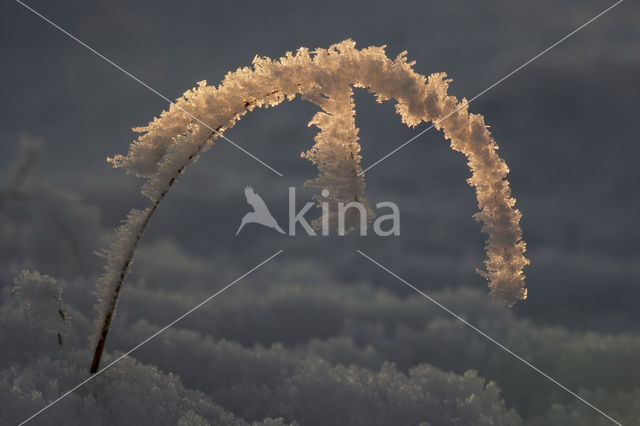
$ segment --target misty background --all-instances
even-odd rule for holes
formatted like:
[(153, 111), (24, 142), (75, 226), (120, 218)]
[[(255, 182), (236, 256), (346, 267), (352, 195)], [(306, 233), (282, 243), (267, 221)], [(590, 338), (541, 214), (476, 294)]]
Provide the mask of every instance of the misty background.
[[(299, 100), (250, 113), (225, 135), (285, 175), (280, 177), (221, 139), (186, 172), (159, 208), (141, 245), (107, 342), (107, 351), (126, 350), (281, 248), (284, 254), (207, 305), (180, 326), (216, 340), (223, 338), (247, 348), (278, 343), (292, 350), (320, 354), (321, 347), (299, 346), (315, 339), (318, 346), (334, 337), (369, 343), (364, 329), (355, 332), (360, 303), (372, 297), (385, 306), (409, 300), (417, 317), (422, 309), (441, 323), (453, 320), (425, 300), (410, 296), (411, 290), (354, 252), (360, 249), (423, 291), (444, 297), (455, 312), (472, 319), (477, 305), (479, 325), (506, 337), (510, 325), (556, 329), (559, 343), (589, 334), (636, 336), (640, 331), (640, 226), (640, 184), (638, 120), (640, 113), (640, 5), (628, 0), (470, 104), (470, 112), (483, 114), (509, 168), (512, 192), (523, 215), (521, 224), (531, 263), (525, 270), (528, 298), (509, 310), (490, 304), (485, 280), (474, 271), (483, 266), (485, 236), (472, 216), (478, 209), (463, 155), (451, 151), (442, 134), (434, 128), (365, 174), (370, 202), (394, 201), (402, 211), (400, 237), (359, 236), (333, 237), (284, 236), (264, 227), (248, 225), (237, 238), (234, 233), (248, 208), (242, 189), (249, 184), (263, 197), (281, 226), (287, 227), (288, 186), (297, 186), (298, 206), (310, 201), (313, 192), (300, 186), (317, 172), (299, 153), (311, 148), (317, 129), (306, 127), (317, 107)], [(32, 0), (29, 5), (172, 100), (201, 80), (217, 85), (227, 72), (250, 64), (255, 55), (277, 58), (300, 47), (324, 47), (351, 37), (359, 48), (384, 44), (391, 58), (405, 50), (420, 74), (446, 72), (453, 81), (448, 92), (459, 98), (471, 98), (612, 4), (604, 1), (536, 2), (303, 2), (152, 2), (130, 1), (54, 3)], [(8, 289), (19, 270), (30, 268), (55, 277), (63, 284), (65, 302), (75, 307), (77, 318), (94, 319), (92, 287), (103, 263), (94, 253), (109, 243), (114, 228), (130, 209), (148, 205), (138, 191), (142, 180), (110, 167), (105, 158), (126, 152), (135, 135), (130, 128), (146, 124), (169, 105), (164, 101), (15, 2), (4, 2), (0, 16), (1, 75), (0, 188), (9, 186), (21, 138), (41, 138), (43, 146), (19, 196), (0, 209), (0, 279)], [(501, 385), (508, 407), (516, 406), (521, 416), (545, 411), (515, 394), (516, 376), (528, 384), (530, 396), (545, 388), (544, 379), (504, 356), (491, 369), (471, 355), (453, 362), (445, 344), (440, 355), (432, 352), (395, 356), (372, 344), (377, 353), (355, 363), (377, 371), (385, 359), (404, 369), (423, 362), (460, 374), (472, 368)], [(426, 127), (405, 128), (390, 103), (378, 104), (364, 89), (354, 93), (364, 169)], [(225, 400), (225, 391), (198, 382), (199, 371), (178, 355), (163, 354), (152, 342), (134, 358), (179, 374), (189, 387), (204, 391), (228, 410), (250, 421), (265, 416)], [(500, 350), (453, 326), (442, 334), (456, 340), (452, 347), (473, 352), (473, 341), (487, 354)], [(393, 317), (379, 319), (387, 344), (408, 348), (420, 343), (419, 333), (403, 340)], [(574, 378), (556, 377), (593, 390), (603, 384), (578, 373)], [(535, 340), (518, 347), (528, 354), (546, 345)], [(507, 396), (499, 379), (515, 382)], [(609, 371), (620, 362), (613, 357), (602, 368)], [(573, 363), (590, 353), (574, 350)], [(602, 380), (618, 383), (617, 376), (603, 374)], [(375, 324), (376, 309), (363, 317)]]

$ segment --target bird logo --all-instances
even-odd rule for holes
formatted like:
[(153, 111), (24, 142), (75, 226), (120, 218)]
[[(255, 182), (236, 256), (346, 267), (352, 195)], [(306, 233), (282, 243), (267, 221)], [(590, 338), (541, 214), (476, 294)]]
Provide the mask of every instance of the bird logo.
[(242, 219), (241, 223), (236, 233), (236, 237), (247, 223), (257, 223), (270, 228), (274, 229), (283, 235), (285, 233), (275, 220), (262, 198), (254, 191), (252, 187), (248, 186), (244, 190), (246, 198), (248, 204), (252, 207), (254, 211), (246, 213)]

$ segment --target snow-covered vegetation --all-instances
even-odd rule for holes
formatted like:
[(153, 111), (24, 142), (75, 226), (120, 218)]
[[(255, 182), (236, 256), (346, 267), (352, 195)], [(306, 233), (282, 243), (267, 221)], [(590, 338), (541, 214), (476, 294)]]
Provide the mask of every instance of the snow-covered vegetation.
[[(33, 424), (225, 424), (286, 424), (321, 425), (340, 424), (525, 425), (610, 424), (607, 420), (533, 372), (418, 296), (399, 297), (368, 284), (300, 283), (294, 280), (274, 281), (256, 278), (216, 301), (188, 322), (170, 329), (130, 357), (125, 358), (33, 420)], [(476, 289), (438, 292), (435, 297), (473, 321), (539, 366), (550, 372), (625, 424), (634, 424), (640, 415), (637, 354), (640, 349), (640, 337), (629, 335), (609, 336), (534, 325), (493, 304)], [(19, 299), (7, 297), (0, 310), (0, 337), (6, 349), (0, 362), (0, 424), (16, 424), (87, 377), (86, 335), (91, 331), (91, 320), (75, 307), (68, 307), (73, 322), (68, 341), (61, 348), (41, 326), (24, 320)], [(180, 289), (154, 288), (132, 283), (121, 307), (128, 317), (117, 316), (115, 327), (126, 332), (112, 334), (112, 347), (129, 348), (153, 333), (171, 316), (189, 308), (201, 295), (180, 296)], [(88, 300), (85, 283), (78, 281), (65, 283), (65, 293), (77, 300)], [(120, 355), (116, 352), (107, 354), (106, 363)], [(142, 313), (133, 308), (145, 304)]]

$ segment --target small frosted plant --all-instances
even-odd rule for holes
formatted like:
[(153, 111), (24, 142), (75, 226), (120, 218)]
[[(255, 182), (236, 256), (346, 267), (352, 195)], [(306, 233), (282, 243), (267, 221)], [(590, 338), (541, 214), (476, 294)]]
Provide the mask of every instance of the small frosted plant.
[(62, 295), (62, 289), (57, 283), (55, 279), (47, 275), (42, 275), (38, 272), (24, 270), (15, 278), (14, 283), (13, 291), (20, 299), (31, 321), (42, 326), (45, 331), (56, 335), (59, 346), (63, 344), (63, 336), (69, 333), (70, 319), (63, 306)]
[[(228, 74), (218, 88), (201, 81), (146, 126), (133, 129), (141, 134), (131, 145), (127, 155), (117, 155), (107, 161), (147, 180), (140, 191), (152, 201), (145, 210), (132, 210), (117, 231), (114, 243), (104, 251), (106, 262), (105, 272), (97, 282), (98, 306), (94, 355), (90, 372), (97, 372), (109, 327), (123, 283), (141, 238), (159, 204), (182, 173), (228, 129), (253, 108), (274, 106), (297, 97), (315, 104), (321, 109), (308, 124), (320, 128), (313, 147), (300, 155), (318, 165), (319, 175), (305, 185), (329, 190), (329, 198), (314, 198), (335, 205), (359, 200), (367, 210), (367, 217), (374, 217), (366, 197), (353, 99), (353, 88), (366, 88), (375, 95), (378, 102), (395, 99), (397, 112), (406, 125), (413, 127), (423, 122), (433, 122), (435, 128), (442, 131), (453, 149), (465, 154), (471, 173), (468, 183), (475, 188), (480, 211), (473, 217), (484, 224), (482, 230), (488, 234), (486, 270), (479, 272), (488, 279), (492, 299), (508, 306), (526, 297), (523, 269), (528, 263), (519, 222), (522, 215), (515, 207), (507, 179), (508, 167), (496, 152), (498, 148), (480, 115), (468, 113), (467, 102), (446, 94), (450, 81), (444, 73), (431, 74), (428, 78), (414, 71), (404, 52), (393, 60), (387, 57), (383, 47), (369, 47), (358, 51), (353, 41), (345, 40), (326, 49), (301, 48), (278, 59), (255, 57), (252, 68), (246, 67)], [(357, 227), (359, 219), (356, 214), (345, 226), (347, 230)], [(330, 225), (334, 227), (338, 218), (330, 217)]]

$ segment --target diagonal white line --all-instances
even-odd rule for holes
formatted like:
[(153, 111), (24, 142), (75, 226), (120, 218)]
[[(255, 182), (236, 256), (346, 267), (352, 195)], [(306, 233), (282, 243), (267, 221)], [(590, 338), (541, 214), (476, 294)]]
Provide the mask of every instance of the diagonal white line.
[(568, 388), (512, 351), (508, 348), (466, 320), (408, 282), (378, 262), (359, 250), (356, 250), (359, 254), (373, 263), (427, 299), (484, 337), (526, 365), (581, 401), (617, 425), (622, 426), (623, 425), (589, 402), (581, 397), (573, 391)]
[(533, 57), (520, 66), (503, 77), (467, 101), (462, 103), (447, 115), (433, 123), (427, 128), (405, 142), (360, 172), (358, 175), (359, 176), (371, 169), (412, 142), (419, 137), (456, 112), (460, 109), (469, 104), (510, 77), (542, 56), (596, 20), (624, 1), (625, 0), (620, 0), (603, 11), (550, 46)]
[(19, 0), (14, 0), (18, 3), (72, 39), (95, 54), (108, 63), (152, 92), (170, 104), (174, 106), (231, 144), (238, 149), (252, 158), (278, 175), (282, 177), (284, 175), (253, 154), (248, 151), (221, 133), (190, 113), (150, 86), (111, 60), (64, 29), (26, 4)]
[(142, 346), (177, 323), (178, 322), (229, 288), (280, 254), (285, 250), (280, 250), (263, 261), (227, 285), (223, 288), (207, 298), (203, 301), (189, 310), (173, 321), (165, 326), (149, 337), (144, 340), (122, 355), (74, 387), (69, 390), (53, 401), (38, 411), (28, 418), (21, 422), (18, 426), (21, 426), (28, 422), (85, 384)]

